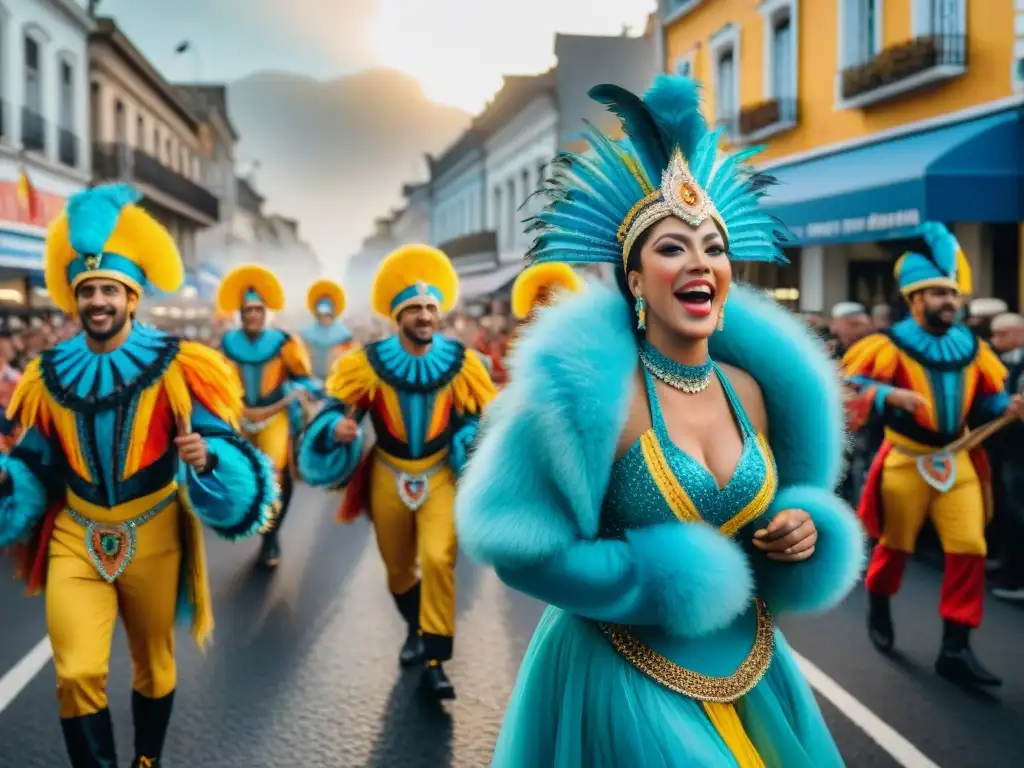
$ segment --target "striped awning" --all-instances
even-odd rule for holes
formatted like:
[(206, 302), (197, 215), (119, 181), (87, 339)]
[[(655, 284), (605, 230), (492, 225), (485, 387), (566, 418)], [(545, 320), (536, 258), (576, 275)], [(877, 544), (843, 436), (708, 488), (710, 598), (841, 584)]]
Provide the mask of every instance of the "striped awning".
[(0, 226), (0, 267), (42, 273), (43, 269), (43, 257), (45, 237), (42, 233), (37, 234), (10, 229)]

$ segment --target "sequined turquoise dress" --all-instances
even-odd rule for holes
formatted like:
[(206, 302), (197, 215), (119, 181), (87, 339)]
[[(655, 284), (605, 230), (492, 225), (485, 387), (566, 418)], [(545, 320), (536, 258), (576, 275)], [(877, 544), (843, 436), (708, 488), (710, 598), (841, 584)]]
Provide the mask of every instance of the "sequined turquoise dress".
[[(555, 767), (617, 768), (636, 765), (645, 768), (745, 767), (763, 765), (773, 768), (830, 768), (844, 765), (809, 689), (782, 634), (776, 628), (770, 667), (734, 705), (706, 704), (672, 690), (639, 669), (612, 645), (608, 627), (558, 607), (546, 610), (524, 660), (492, 762), (499, 768)], [(739, 541), (750, 541), (757, 519), (768, 509), (777, 488), (776, 466), (767, 441), (753, 427), (726, 376), (715, 367), (744, 440), (740, 459), (731, 479), (722, 489), (706, 468), (671, 442), (650, 373), (645, 373), (652, 425), (615, 463), (601, 513), (601, 539), (621, 538), (626, 531), (677, 521), (681, 525), (706, 522)], [(759, 611), (755, 604), (726, 627), (703, 636), (682, 638), (655, 626), (627, 628), (632, 637), (674, 665), (711, 677), (735, 676), (755, 647)], [(535, 570), (516, 574), (502, 572), (502, 578), (526, 592), (533, 592), (529, 580), (549, 578)], [(571, 608), (571, 598), (560, 602)]]

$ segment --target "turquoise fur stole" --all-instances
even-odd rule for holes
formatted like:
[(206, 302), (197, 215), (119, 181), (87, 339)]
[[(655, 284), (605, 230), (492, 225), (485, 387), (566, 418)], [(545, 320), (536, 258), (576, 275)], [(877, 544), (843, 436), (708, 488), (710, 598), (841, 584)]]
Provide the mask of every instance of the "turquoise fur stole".
[[(638, 352), (631, 307), (616, 290), (597, 284), (542, 311), (518, 343), (510, 362), (511, 383), (485, 413), (478, 446), (461, 481), (456, 505), (460, 544), (473, 558), (494, 565), (502, 577), (516, 585), (515, 572), (546, 567), (574, 550), (573, 568), (588, 569), (589, 556), (578, 549), (581, 543), (598, 542), (601, 508), (634, 386)], [(729, 578), (713, 563), (699, 564), (714, 553), (698, 536), (689, 537), (697, 551), (666, 556), (660, 549), (687, 545), (642, 535), (631, 539), (625, 557), (633, 558), (644, 582), (642, 588), (660, 596), (668, 613), (674, 611), (682, 584), (688, 584), (687, 604), (707, 606), (721, 601), (723, 590), (743, 593), (753, 588), (775, 612), (824, 610), (842, 599), (859, 577), (863, 558), (863, 536), (854, 514), (832, 493), (841, 472), (844, 414), (838, 370), (821, 345), (798, 318), (750, 288), (735, 284), (730, 290), (725, 329), (711, 337), (711, 357), (748, 372), (761, 387), (767, 409), (770, 443), (778, 466), (779, 488), (776, 500), (758, 525), (786, 508), (804, 509), (813, 517), (820, 535), (815, 555), (800, 564), (779, 565), (747, 545), (753, 528), (742, 530), (733, 541), (716, 536), (742, 563)], [(643, 564), (662, 562), (656, 574)], [(727, 624), (725, 615), (708, 624)], [(592, 568), (603, 567), (598, 556)], [(695, 623), (706, 623), (694, 613)]]

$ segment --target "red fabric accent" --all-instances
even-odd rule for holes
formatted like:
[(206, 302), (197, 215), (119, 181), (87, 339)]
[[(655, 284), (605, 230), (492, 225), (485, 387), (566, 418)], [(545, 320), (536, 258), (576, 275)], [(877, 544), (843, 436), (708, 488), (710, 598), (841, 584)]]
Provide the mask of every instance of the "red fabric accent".
[(859, 503), (857, 514), (870, 537), (874, 539), (880, 538), (882, 531), (882, 515), (881, 492), (883, 465), (887, 456), (894, 446), (888, 441), (884, 441), (880, 449), (876, 455), (869, 470)]
[(869, 387), (859, 393), (848, 397), (845, 402), (847, 428), (850, 433), (859, 431), (868, 422), (874, 411), (877, 388)]
[(372, 450), (361, 459), (344, 493), (336, 518), (338, 523), (349, 524), (354, 522), (369, 509), (370, 503), (372, 459)]
[(895, 595), (899, 590), (909, 554), (886, 547), (881, 544), (877, 544), (872, 554), (865, 580), (865, 586), (872, 595), (889, 597)]
[(978, 555), (946, 554), (944, 574), (940, 602), (940, 614), (943, 619), (974, 628), (980, 626), (982, 620), (985, 585), (985, 557)]
[(139, 470), (151, 465), (166, 454), (170, 446), (175, 425), (173, 413), (165, 390), (162, 387), (155, 404), (147, 435)]
[(969, 455), (979, 480), (982, 484), (992, 483), (992, 474), (990, 461), (987, 452), (982, 446), (971, 451)]
[(29, 542), (17, 547), (16, 554), (19, 560), (17, 575), (26, 582), (26, 594), (31, 597), (39, 594), (45, 589), (49, 546), (54, 530), (57, 517), (66, 505), (66, 501), (63, 495), (51, 505), (35, 528)]

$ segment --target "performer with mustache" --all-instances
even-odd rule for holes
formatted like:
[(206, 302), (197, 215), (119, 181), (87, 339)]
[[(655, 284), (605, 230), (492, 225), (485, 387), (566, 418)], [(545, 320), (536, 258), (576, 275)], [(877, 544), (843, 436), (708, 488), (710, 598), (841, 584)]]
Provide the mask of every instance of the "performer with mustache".
[(240, 314), (242, 327), (226, 331), (220, 345), (227, 358), (234, 364), (242, 381), (245, 406), (242, 431), (252, 444), (269, 457), (276, 470), (282, 493), (282, 501), (272, 527), (264, 533), (258, 563), (265, 569), (275, 569), (280, 561), (279, 532), (290, 506), (294, 485), (291, 463), (293, 441), (304, 425), (304, 400), (320, 392), (321, 387), (314, 379), (309, 357), (301, 341), (282, 330), (267, 327), (267, 314), (284, 309), (284, 290), (276, 275), (263, 265), (240, 265), (224, 277), (218, 290), (217, 305), (222, 314)]
[(972, 291), (969, 265), (957, 240), (940, 222), (922, 224), (917, 233), (928, 247), (922, 252), (908, 252), (898, 260), (894, 271), (901, 291), (911, 310), (910, 316), (881, 333), (871, 335), (852, 346), (843, 359), (844, 372), (861, 391), (861, 398), (871, 398), (885, 423), (885, 442), (873, 462), (858, 510), (867, 532), (878, 540), (865, 579), (870, 598), (869, 635), (872, 642), (883, 653), (891, 652), (895, 639), (889, 599), (898, 592), (907, 561), (926, 518), (932, 519), (945, 553), (945, 570), (939, 609), (944, 622), (944, 635), (935, 668), (938, 674), (955, 682), (984, 686), (1000, 686), (1001, 680), (980, 664), (969, 645), (970, 632), (981, 625), (985, 587), (986, 525), (991, 516), (991, 495), (984, 451), (948, 453), (942, 450), (964, 433), (969, 418), (993, 419), (1008, 410), (1024, 417), (1024, 398), (1005, 392), (1007, 370), (993, 351), (958, 320), (964, 296)]
[(158, 766), (176, 689), (174, 617), (190, 616), (194, 638), (203, 645), (213, 626), (200, 521), (229, 540), (248, 536), (268, 524), (278, 496), (272, 466), (236, 433), (242, 409), (241, 391), (231, 367), (222, 356), (200, 344), (184, 341), (133, 321), (146, 281), (167, 292), (178, 290), (184, 276), (181, 260), (170, 234), (137, 205), (141, 196), (128, 185), (97, 186), (70, 198), (64, 213), (50, 226), (45, 253), (45, 284), (57, 308), (80, 318), (84, 331), (29, 364), (7, 412), (26, 432), (10, 456), (0, 456), (0, 548), (20, 542), (30, 593), (45, 588), (47, 626), (53, 650), (61, 724), (72, 766), (114, 766), (118, 763), (106, 688), (111, 645), (118, 614), (124, 623), (133, 665), (132, 708), (135, 730), (136, 766)]
[(322, 279), (315, 282), (310, 288), (307, 295), (307, 306), (317, 321), (303, 332), (302, 337), (311, 355), (313, 373), (320, 382), (324, 381), (335, 359), (356, 346), (352, 333), (340, 319), (346, 305), (345, 293), (340, 285), (330, 280)]
[[(327, 380), (328, 403), (305, 433), (298, 450), (298, 468), (308, 483), (319, 486), (348, 487), (339, 516), (342, 522), (352, 522), (364, 509), (369, 513), (387, 572), (388, 587), (409, 630), (399, 658), (403, 667), (426, 663), (422, 682), (427, 692), (437, 699), (453, 699), (456, 693), (442, 666), (452, 655), (455, 630), (455, 594), (454, 571), (456, 544), (453, 506), (456, 478), (466, 462), (481, 412), (496, 394), (494, 386), (481, 360), (458, 342), (439, 334), (441, 315), (455, 306), (459, 279), (446, 255), (425, 245), (409, 245), (394, 251), (381, 263), (372, 288), (372, 307), (397, 326), (397, 333), (344, 355), (335, 364)], [(369, 414), (377, 442), (362, 461), (363, 435), (359, 422)]]

